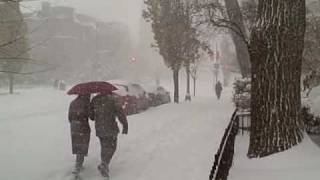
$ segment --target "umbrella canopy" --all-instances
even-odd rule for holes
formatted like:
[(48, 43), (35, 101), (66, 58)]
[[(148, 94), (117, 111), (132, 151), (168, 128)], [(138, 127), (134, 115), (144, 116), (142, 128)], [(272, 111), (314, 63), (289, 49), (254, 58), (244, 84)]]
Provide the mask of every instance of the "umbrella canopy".
[(102, 81), (95, 81), (93, 82), (89, 82), (78, 84), (71, 88), (67, 93), (68, 95), (77, 94), (84, 94), (101, 93), (110, 93), (113, 91), (117, 90), (117, 88), (110, 83)]

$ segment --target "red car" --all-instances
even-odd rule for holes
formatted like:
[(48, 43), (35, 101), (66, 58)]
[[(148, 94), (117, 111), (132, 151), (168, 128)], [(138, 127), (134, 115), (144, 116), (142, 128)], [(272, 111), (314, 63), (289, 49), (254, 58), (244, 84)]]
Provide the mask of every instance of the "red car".
[(118, 101), (121, 103), (123, 108), (127, 115), (135, 114), (139, 112), (138, 110), (138, 106), (137, 99), (136, 97), (128, 94), (127, 90), (123, 86), (119, 85), (114, 85), (119, 89), (113, 92), (115, 96), (116, 96)]
[(130, 114), (134, 114), (147, 109), (149, 108), (149, 101), (147, 97), (146, 91), (138, 84), (125, 82), (126, 81), (113, 80), (111, 81), (107, 81), (109, 82), (118, 88), (119, 90), (113, 92), (119, 97), (119, 101), (123, 104), (124, 109), (126, 110), (128, 115)]

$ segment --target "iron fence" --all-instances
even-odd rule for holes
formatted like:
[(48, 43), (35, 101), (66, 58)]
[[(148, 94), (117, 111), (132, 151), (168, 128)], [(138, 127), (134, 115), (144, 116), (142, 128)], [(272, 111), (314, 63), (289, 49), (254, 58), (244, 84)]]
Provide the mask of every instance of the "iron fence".
[(209, 180), (227, 180), (228, 174), (233, 162), (234, 150), (235, 139), (239, 129), (239, 118), (237, 115), (237, 109), (236, 109), (233, 114), (229, 123), (228, 126), (225, 131), (218, 150), (214, 157), (214, 163), (211, 170), (209, 177)]

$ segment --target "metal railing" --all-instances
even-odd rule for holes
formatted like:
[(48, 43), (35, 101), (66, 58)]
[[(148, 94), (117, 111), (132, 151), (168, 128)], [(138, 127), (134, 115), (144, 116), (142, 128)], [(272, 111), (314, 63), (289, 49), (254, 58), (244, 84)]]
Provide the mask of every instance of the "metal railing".
[(235, 139), (239, 129), (239, 119), (237, 115), (237, 109), (236, 109), (233, 114), (232, 116), (229, 124), (225, 131), (218, 150), (214, 157), (214, 163), (211, 170), (209, 177), (209, 180), (226, 180), (228, 176), (230, 168), (231, 168), (233, 162), (234, 150)]

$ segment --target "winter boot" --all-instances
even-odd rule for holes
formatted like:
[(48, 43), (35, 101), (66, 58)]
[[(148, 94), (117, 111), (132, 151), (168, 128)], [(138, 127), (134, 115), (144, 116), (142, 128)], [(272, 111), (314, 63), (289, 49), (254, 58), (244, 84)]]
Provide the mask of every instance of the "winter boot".
[(79, 174), (81, 170), (81, 168), (76, 166), (75, 166), (72, 172), (74, 174)]
[(101, 175), (102, 176), (107, 178), (108, 180), (109, 178), (109, 168), (106, 166), (101, 164), (101, 165), (98, 166), (98, 169)]
[(85, 169), (84, 168), (82, 165), (83, 164), (76, 163), (76, 164), (72, 172), (74, 174), (78, 174)]

